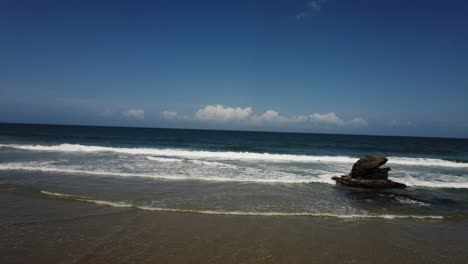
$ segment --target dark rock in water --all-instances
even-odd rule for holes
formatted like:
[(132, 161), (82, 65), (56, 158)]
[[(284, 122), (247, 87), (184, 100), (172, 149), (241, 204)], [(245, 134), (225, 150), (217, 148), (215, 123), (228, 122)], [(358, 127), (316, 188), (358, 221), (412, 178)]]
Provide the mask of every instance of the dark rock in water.
[(383, 188), (404, 188), (407, 186), (404, 184), (400, 183), (389, 180), (373, 180), (365, 179), (353, 178), (347, 175), (339, 177), (333, 177), (332, 179), (336, 181), (339, 185), (340, 184), (353, 187), (370, 188), (380, 189)]
[(365, 173), (352, 176), (354, 175), (353, 174), (349, 175), (353, 178), (374, 179), (376, 180), (378, 179), (383, 180), (387, 180), (388, 178), (388, 172), (392, 169), (388, 168), (377, 168), (373, 169), (370, 169), (365, 172)]
[(388, 168), (379, 168), (383, 165), (389, 160), (385, 157), (373, 156), (367, 156), (360, 159), (353, 165), (351, 173), (348, 175), (337, 177), (331, 178), (339, 184), (355, 187), (372, 188), (405, 188), (406, 185), (388, 180), (388, 172), (392, 169)]
[(358, 160), (353, 166), (350, 176), (353, 178), (374, 179), (388, 180), (388, 172), (392, 169), (388, 168), (379, 168), (389, 160), (384, 157), (374, 156), (368, 156)]
[(377, 168), (381, 166), (387, 162), (388, 160), (387, 158), (378, 156), (367, 156), (360, 159), (354, 164), (353, 169), (356, 168), (368, 169)]

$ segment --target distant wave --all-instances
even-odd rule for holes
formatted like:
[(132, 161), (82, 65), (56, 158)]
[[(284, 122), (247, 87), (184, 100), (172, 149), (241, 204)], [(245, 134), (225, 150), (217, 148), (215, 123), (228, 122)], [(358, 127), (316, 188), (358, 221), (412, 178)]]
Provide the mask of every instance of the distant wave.
[[(30, 145), (8, 144), (0, 144), (1, 147), (38, 151), (73, 152), (83, 152), (87, 153), (94, 152), (109, 152), (122, 153), (134, 155), (148, 155), (160, 157), (167, 157), (172, 158), (176, 157), (185, 158), (239, 160), (253, 160), (275, 162), (311, 162), (334, 163), (354, 163), (357, 159), (356, 157), (342, 156), (322, 156), (304, 155), (282, 154), (259, 153), (243, 152), (221, 151), (208, 151), (194, 150), (172, 149), (144, 148), (125, 148), (113, 147), (91, 146), (76, 144), (65, 144), (46, 146), (48, 145)], [(458, 168), (468, 168), (468, 163), (455, 162), (441, 159), (423, 158), (395, 157), (389, 157), (389, 165), (395, 164), (417, 166), (434, 166)]]
[(183, 209), (169, 208), (145, 206), (140, 206), (125, 202), (117, 202), (101, 200), (97, 200), (88, 198), (75, 198), (81, 196), (67, 195), (69, 194), (54, 193), (45, 191), (41, 191), (43, 194), (60, 198), (92, 203), (100, 205), (112, 206), (113, 207), (132, 208), (149, 211), (171, 212), (178, 213), (206, 214), (213, 215), (227, 215), (250, 216), (297, 216), (320, 217), (326, 217), (348, 219), (386, 219), (390, 220), (395, 219), (419, 219), (438, 220), (442, 220), (446, 217), (435, 215), (404, 215), (382, 214), (377, 215), (369, 214), (342, 214), (322, 213), (300, 212), (260, 212), (256, 211), (252, 212), (248, 211), (232, 211), (210, 210), (201, 210)]
[(232, 145), (226, 145), (220, 148), (224, 151), (239, 152), (247, 152), (262, 153), (266, 152), (266, 150), (262, 148), (255, 147), (242, 145), (234, 145), (230, 144)]

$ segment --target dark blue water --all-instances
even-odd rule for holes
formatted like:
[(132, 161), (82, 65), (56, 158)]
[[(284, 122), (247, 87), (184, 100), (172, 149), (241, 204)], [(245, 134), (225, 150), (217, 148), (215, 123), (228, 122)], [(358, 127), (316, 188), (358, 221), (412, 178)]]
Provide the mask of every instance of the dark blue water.
[[(132, 206), (147, 210), (168, 210), (204, 213), (299, 215), (330, 215), (342, 217), (396, 216), (400, 217), (421, 216), (464, 217), (468, 211), (468, 140), (460, 139), (340, 135), (165, 129), (0, 124), (0, 181), (3, 191), (12, 191), (77, 201), (102, 203), (112, 206)], [(390, 178), (407, 184), (409, 188), (399, 191), (375, 191), (351, 189), (334, 185), (331, 177), (348, 173), (352, 165), (358, 158), (367, 155), (381, 155), (389, 157), (388, 165), (392, 168)]]
[(47, 125), (28, 125), (0, 124), (0, 140), (4, 143), (32, 143), (59, 144), (64, 143), (93, 145), (117, 147), (162, 147), (196, 149), (218, 151), (229, 151), (313, 155), (341, 155), (360, 156), (374, 154), (379, 155), (436, 158), (468, 162), (468, 139), (432, 138), (383, 136), (345, 135), (321, 134), (253, 132), (174, 129), (142, 128), (108, 127)]

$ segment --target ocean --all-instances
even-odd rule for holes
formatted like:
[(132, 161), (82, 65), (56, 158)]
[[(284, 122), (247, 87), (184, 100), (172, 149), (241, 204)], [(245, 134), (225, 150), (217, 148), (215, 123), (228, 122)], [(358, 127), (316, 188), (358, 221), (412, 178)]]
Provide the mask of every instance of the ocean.
[[(222, 215), (292, 216), (347, 218), (374, 218), (459, 219), (468, 217), (468, 139), (372, 136), (284, 133), (199, 130), (77, 126), (0, 124), (0, 191), (53, 199), (60, 199), (118, 207), (131, 207), (139, 210)], [(331, 178), (349, 173), (352, 165), (359, 158), (368, 155), (384, 155), (390, 160), (386, 165), (391, 167), (390, 179), (406, 184), (409, 188), (402, 190), (370, 190), (349, 188), (335, 185)]]
[[(0, 263), (252, 263), (468, 263), (468, 139), (459, 139), (280, 133), (170, 129), (76, 126), (0, 124)], [(390, 179), (409, 185), (405, 190), (368, 190), (335, 185), (331, 178), (349, 173), (354, 162), (365, 155), (382, 155), (389, 158)]]

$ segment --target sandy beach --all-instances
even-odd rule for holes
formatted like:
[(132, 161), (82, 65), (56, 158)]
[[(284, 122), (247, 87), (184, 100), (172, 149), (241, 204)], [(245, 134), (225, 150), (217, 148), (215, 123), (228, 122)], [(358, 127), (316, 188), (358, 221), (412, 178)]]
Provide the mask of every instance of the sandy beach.
[(0, 196), (2, 207), (0, 214), (0, 263), (9, 263), (396, 263), (466, 263), (468, 259), (466, 248), (468, 244), (468, 223), (464, 220), (426, 220), (338, 219), (317, 217), (239, 216), (220, 216), (185, 213), (151, 212), (130, 208), (120, 208), (66, 200), (31, 197), (3, 192)]

